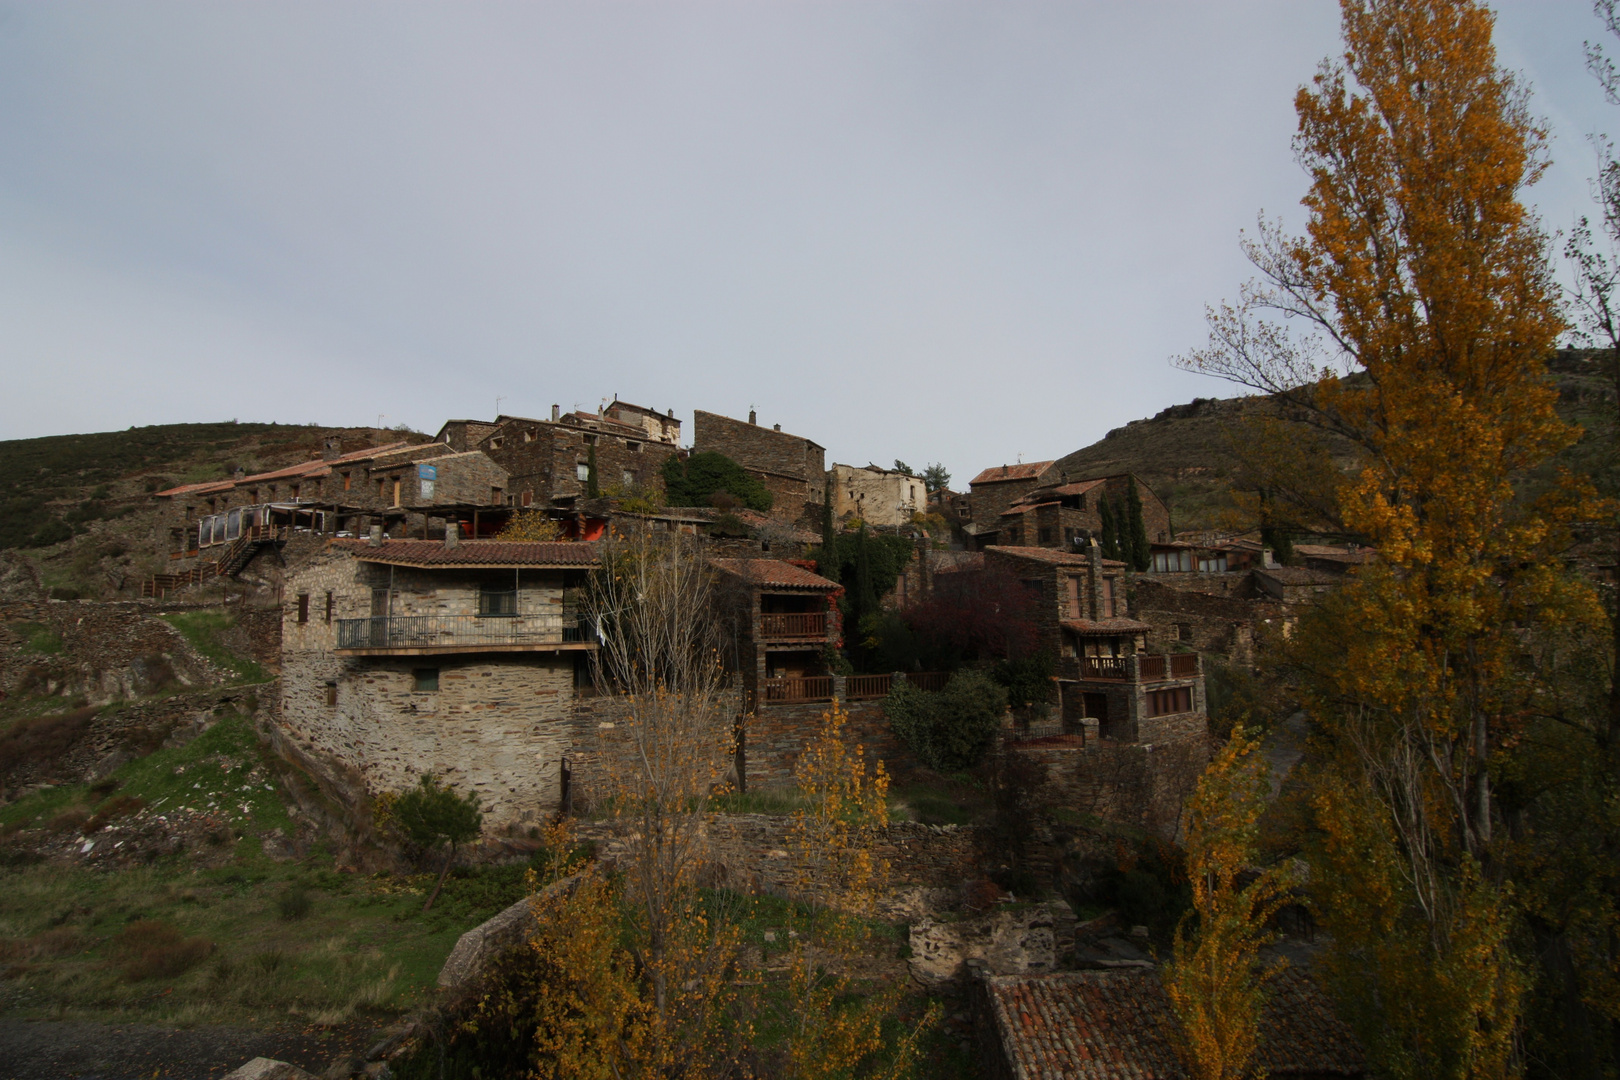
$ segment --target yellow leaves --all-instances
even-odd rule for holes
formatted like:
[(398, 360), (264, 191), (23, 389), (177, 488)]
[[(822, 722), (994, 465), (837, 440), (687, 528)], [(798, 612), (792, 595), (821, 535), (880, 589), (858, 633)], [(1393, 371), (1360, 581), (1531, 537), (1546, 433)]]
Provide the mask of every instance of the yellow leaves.
[(1168, 999), (1180, 1023), (1174, 1044), (1193, 1080), (1237, 1080), (1248, 1075), (1256, 1041), (1265, 983), (1278, 968), (1262, 969), (1257, 950), (1270, 939), (1265, 925), (1285, 901), (1291, 878), (1275, 867), (1261, 872), (1255, 880), (1239, 888), (1237, 880), (1253, 861), (1258, 824), (1269, 785), (1258, 742), (1238, 726), (1204, 771), (1184, 813), (1189, 877), (1197, 923), (1195, 937), (1188, 939), (1185, 924), (1177, 928), (1171, 961), (1164, 968), (1163, 979)]
[(562, 527), (542, 509), (520, 509), (512, 514), (507, 523), (497, 535), (496, 539), (504, 541), (555, 542), (564, 539)]

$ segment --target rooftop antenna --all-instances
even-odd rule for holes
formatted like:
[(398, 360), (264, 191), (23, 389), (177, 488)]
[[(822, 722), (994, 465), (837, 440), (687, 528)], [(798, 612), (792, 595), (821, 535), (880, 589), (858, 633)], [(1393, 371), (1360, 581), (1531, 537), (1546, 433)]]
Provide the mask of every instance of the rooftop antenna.
[(499, 395), (496, 398), (496, 404), (495, 415), (497, 419), (501, 415), (500, 411), (501, 403), (504, 399), (504, 397)]
[(377, 417), (377, 428), (380, 429), (383, 427), (383, 421), (386, 415), (385, 413), (379, 413)]
[(1021, 451), (1016, 456), (1016, 463), (1021, 464)]

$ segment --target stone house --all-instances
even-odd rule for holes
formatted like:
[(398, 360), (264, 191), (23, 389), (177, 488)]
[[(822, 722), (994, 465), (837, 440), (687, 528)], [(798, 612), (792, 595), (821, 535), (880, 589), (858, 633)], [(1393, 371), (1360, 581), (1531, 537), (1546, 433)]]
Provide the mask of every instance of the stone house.
[[(1176, 1023), (1157, 973), (1137, 970), (1088, 970), (1032, 974), (981, 975), (972, 987), (984, 1076), (1002, 1080), (1110, 1080), (1127, 1077), (1139, 1080), (1183, 1080), (1187, 1077), (1170, 1039)], [(1260, 1018), (1254, 1066), (1268, 1076), (1298, 1080), (1363, 1077), (1367, 1069), (1364, 1051), (1310, 975), (1291, 965), (1272, 978)]]
[[(996, 544), (1078, 550), (1101, 533), (1104, 500), (1123, 509), (1133, 478), (1142, 507), (1143, 521), (1151, 544), (1170, 541), (1170, 516), (1167, 506), (1144, 482), (1128, 473), (1072, 481), (1064, 474), (1053, 475), (1053, 463), (1035, 463), (1046, 466), (1032, 481), (992, 476), (988, 481), (974, 480), (973, 521), (976, 546)], [(988, 492), (984, 500), (977, 497), (982, 486)], [(989, 510), (1000, 505), (992, 518)], [(1020, 493), (1003, 503), (1017, 489)]]
[(873, 526), (896, 527), (910, 523), (914, 514), (927, 511), (927, 487), (920, 477), (871, 465), (863, 468), (834, 463), (826, 478), (832, 489), (832, 511), (836, 521), (858, 518)]
[(1045, 474), (1055, 465), (1055, 461), (1040, 461), (988, 468), (982, 471), (970, 481), (969, 505), (973, 524), (993, 530), (1002, 512), (1029, 492), (1050, 482)]
[(826, 479), (825, 449), (809, 439), (783, 432), (778, 424), (773, 428), (760, 427), (752, 410), (746, 422), (697, 409), (694, 414), (694, 436), (692, 453), (717, 452), (729, 458), (763, 483), (773, 496), (772, 515), (793, 520), (810, 517), (819, 523)]
[(272, 525), (329, 534), (365, 532), (374, 524), (391, 533), (418, 532), (463, 516), (474, 508), (504, 505), (507, 472), (481, 453), (457, 453), (445, 444), (400, 442), (342, 453), (340, 436), (331, 436), (321, 457), (277, 470), (167, 489), (152, 495), (166, 510), (164, 516), (173, 559), (236, 540), (245, 529)]
[(596, 413), (574, 412), (563, 414), (554, 404), (549, 421), (503, 414), (492, 421), (448, 420), (435, 437), (436, 442), (460, 451), (481, 451), (509, 472), (505, 504), (518, 508), (536, 506), (572, 511), (587, 496), (593, 448), (599, 492), (663, 491), (662, 467), (666, 459), (679, 453), (680, 423), (671, 410), (666, 414), (616, 400)]
[(844, 588), (799, 563), (769, 558), (711, 558), (708, 563), (716, 571), (718, 602), (732, 641), (728, 667), (739, 674), (749, 711), (772, 703), (828, 699), (834, 695), (834, 680), (827, 665), (829, 655), (842, 645), (841, 614), (836, 603)]
[(1090, 543), (1083, 554), (1031, 547), (993, 546), (985, 549), (986, 568), (1010, 570), (1038, 597), (1037, 624), (1041, 646), (1055, 654), (1064, 727), (1078, 729), (1086, 720), (1095, 720), (1097, 735), (1121, 742), (1154, 743), (1206, 735), (1207, 708), (1201, 663), (1198, 654), (1148, 652), (1149, 624), (1131, 616), (1124, 563), (1102, 558), (1097, 544)]
[(487, 830), (537, 823), (564, 804), (576, 693), (597, 640), (577, 612), (574, 598), (597, 559), (596, 544), (458, 541), (453, 529), (445, 540), (335, 540), (285, 581), (281, 650), (281, 735), (318, 774), (343, 777), (370, 796), (411, 787), (422, 773), (433, 772), (460, 790), (479, 793)]

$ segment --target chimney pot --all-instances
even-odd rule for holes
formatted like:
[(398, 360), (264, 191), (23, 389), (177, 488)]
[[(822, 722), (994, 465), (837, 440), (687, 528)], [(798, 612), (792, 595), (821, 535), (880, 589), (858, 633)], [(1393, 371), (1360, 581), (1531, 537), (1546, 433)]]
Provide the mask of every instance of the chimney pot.
[(1262, 549), (1262, 564), (1263, 568), (1273, 568), (1277, 565), (1275, 559), (1273, 548), (1267, 547)]
[(458, 547), (459, 543), (459, 527), (457, 522), (452, 521), (447, 523), (446, 527), (444, 545), (446, 549), (454, 549)]
[(754, 425), (757, 423), (755, 410), (751, 409), (749, 412), (749, 416), (748, 421), (750, 425)]
[(375, 524), (370, 527), (368, 543), (372, 547), (382, 547), (383, 527), (379, 524)]
[(780, 423), (774, 424), (774, 430), (779, 432), (781, 431), (781, 427)]

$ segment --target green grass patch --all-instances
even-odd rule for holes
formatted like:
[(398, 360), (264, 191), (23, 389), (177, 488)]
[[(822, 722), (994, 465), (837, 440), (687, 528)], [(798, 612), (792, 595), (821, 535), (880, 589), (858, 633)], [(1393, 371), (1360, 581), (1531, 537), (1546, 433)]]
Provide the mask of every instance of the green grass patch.
[(244, 684), (268, 681), (270, 677), (258, 663), (238, 655), (223, 643), (223, 635), (235, 626), (236, 615), (222, 611), (204, 610), (166, 614), (161, 617), (175, 627), (197, 651), (215, 665), (231, 673), (233, 683)]
[(407, 1010), (431, 995), (438, 972), (458, 936), (526, 895), (525, 865), (455, 870), (430, 913), (420, 909), (437, 875), (371, 876), (338, 872), (324, 852), (296, 862), (278, 862), (264, 855), (263, 835), (274, 828), (293, 833), (291, 819), (247, 718), (229, 714), (183, 747), (163, 749), (120, 768), (108, 783), (50, 788), (0, 809), (0, 832), (55, 821), (76, 828), (94, 813), (150, 816), (183, 807), (212, 814), (228, 825), (224, 864), (201, 868), (192, 854), (180, 853), (115, 871), (41, 864), (0, 868), (0, 998), (18, 1015), (136, 1019), (191, 1023), (259, 1022), (292, 1018), (335, 1024), (354, 1015)]
[(36, 622), (19, 622), (11, 624), (10, 628), (22, 638), (22, 651), (27, 654), (44, 655), (60, 655), (64, 647), (61, 637), (50, 627)]
[(807, 807), (808, 803), (796, 787), (782, 787), (711, 796), (711, 808), (720, 813), (786, 816)]
[(990, 808), (986, 799), (968, 785), (949, 783), (934, 784), (918, 783), (891, 789), (891, 815), (898, 819), (938, 825), (967, 825), (987, 821)]

